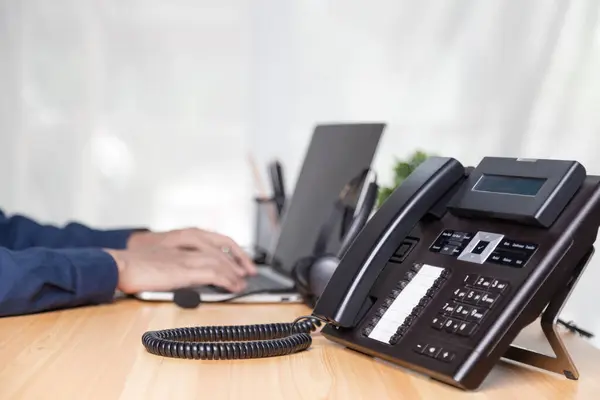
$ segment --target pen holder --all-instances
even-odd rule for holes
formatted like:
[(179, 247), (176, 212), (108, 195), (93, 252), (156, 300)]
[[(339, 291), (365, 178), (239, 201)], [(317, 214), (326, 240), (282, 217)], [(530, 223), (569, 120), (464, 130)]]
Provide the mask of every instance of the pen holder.
[(254, 233), (253, 244), (255, 256), (255, 262), (260, 263), (264, 263), (271, 254), (276, 240), (279, 234), (280, 228), (280, 223), (276, 198), (254, 198), (255, 210)]

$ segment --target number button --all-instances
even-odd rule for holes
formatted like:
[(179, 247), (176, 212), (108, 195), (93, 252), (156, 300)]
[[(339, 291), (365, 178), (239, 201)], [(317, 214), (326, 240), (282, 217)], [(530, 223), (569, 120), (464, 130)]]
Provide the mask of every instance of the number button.
[(465, 320), (469, 315), (472, 309), (472, 307), (467, 306), (460, 304), (462, 305), (457, 305), (454, 312), (453, 313), (453, 317), (454, 317)]
[(468, 289), (463, 288), (459, 288), (454, 291), (454, 300), (460, 301), (464, 301), (463, 300), (468, 292)]
[(479, 300), (478, 305), (482, 305), (488, 307), (488, 308), (492, 306), (497, 300), (499, 296), (500, 295), (495, 294), (487, 293), (482, 296), (480, 302)]
[(447, 319), (444, 325), (444, 328), (446, 332), (450, 333), (454, 333), (458, 327), (461, 321), (456, 320), (452, 319)]
[(448, 302), (446, 302), (441, 311), (444, 315), (452, 315), (456, 307), (456, 303)]
[(467, 320), (472, 322), (479, 323), (483, 320), (484, 317), (487, 312), (487, 310), (477, 309), (479, 308), (473, 308), (467, 318)]
[(470, 286), (474, 285), (477, 281), (479, 277), (478, 275), (474, 274), (467, 274), (464, 279), (463, 282), (464, 285)]
[(470, 290), (465, 297), (463, 301), (468, 304), (473, 305), (477, 305), (483, 295), (483, 293), (475, 290)]
[(496, 293), (500, 293), (507, 289), (508, 285), (508, 283), (500, 280), (494, 279), (491, 283), (489, 287), (489, 290), (494, 292)]
[(493, 280), (492, 278), (484, 277), (479, 277), (474, 285), (474, 287), (486, 290), (491, 286)]

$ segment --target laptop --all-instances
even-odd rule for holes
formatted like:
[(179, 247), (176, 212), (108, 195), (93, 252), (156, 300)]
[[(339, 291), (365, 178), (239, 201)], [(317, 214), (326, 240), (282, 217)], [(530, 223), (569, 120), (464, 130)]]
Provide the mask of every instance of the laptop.
[[(280, 228), (273, 251), (268, 257), (265, 265), (257, 265), (258, 275), (247, 278), (247, 286), (244, 292), (233, 294), (221, 288), (210, 286), (196, 288), (204, 301), (256, 302), (263, 303), (301, 302), (303, 298), (295, 291), (291, 272), (297, 261), (304, 257), (311, 255), (320, 230), (330, 214), (343, 187), (353, 178), (370, 167), (386, 125), (382, 123), (318, 124), (312, 135), (291, 199), (287, 203), (283, 212)], [(173, 292), (142, 292), (135, 295), (139, 299), (151, 301), (173, 301)], [(344, 238), (338, 235), (333, 235), (327, 244), (327, 252), (336, 254)], [(341, 227), (333, 231), (342, 231)]]

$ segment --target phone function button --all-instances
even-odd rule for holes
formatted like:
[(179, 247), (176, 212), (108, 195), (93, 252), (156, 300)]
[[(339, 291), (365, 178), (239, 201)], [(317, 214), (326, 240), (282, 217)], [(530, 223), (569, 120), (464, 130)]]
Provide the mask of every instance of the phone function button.
[(447, 320), (446, 317), (442, 316), (438, 316), (434, 317), (431, 323), (432, 328), (436, 329), (437, 330), (442, 330), (444, 327), (446, 320)]
[(420, 271), (423, 266), (423, 264), (418, 263), (414, 263), (411, 268), (411, 271), (416, 272)]
[(419, 240), (416, 238), (406, 238), (400, 245), (394, 254), (391, 258), (391, 262), (397, 262), (402, 263), (413, 249)]
[(444, 268), (423, 264), (422, 268), (412, 274), (412, 280), (401, 290), (397, 294), (398, 286), (393, 287), (394, 292), (385, 299), (384, 307), (385, 311), (379, 319), (379, 312), (374, 316), (375, 320), (371, 323), (374, 327), (368, 336), (371, 339), (384, 343), (397, 344), (410, 328), (413, 323), (418, 320), (419, 316), (431, 300), (427, 295), (432, 287), (434, 282), (439, 278), (444, 270)]
[(454, 352), (446, 350), (442, 348), (438, 353), (436, 357), (436, 359), (444, 362), (449, 363), (453, 361), (456, 356)]
[(400, 289), (401, 290), (405, 288), (408, 284), (409, 282), (405, 280), (401, 280), (396, 286), (396, 288)]
[(422, 307), (422, 308), (426, 307), (429, 303), (431, 299), (430, 297), (425, 296), (424, 298), (423, 296), (417, 305), (418, 307)]
[(396, 256), (400, 258), (400, 257), (404, 257), (404, 256), (408, 251), (411, 247), (411, 244), (409, 243), (402, 243), (399, 248), (398, 248), (394, 254)]
[(424, 350), (423, 353), (424, 354), (430, 357), (435, 358), (437, 357), (441, 350), (441, 348), (440, 346), (432, 345), (426, 345)]
[(510, 239), (505, 238), (498, 247), (503, 249), (521, 252), (526, 254), (530, 256), (538, 249), (538, 245), (533, 243), (521, 242)]
[(390, 345), (394, 345), (398, 343), (402, 335), (395, 333), (390, 338), (388, 342)]
[(445, 230), (441, 233), (440, 237), (446, 238), (447, 239), (451, 238), (454, 232), (453, 230)]
[(416, 317), (420, 316), (424, 309), (424, 307), (418, 305), (414, 307), (409, 315)]
[(447, 245), (443, 246), (440, 252), (440, 254), (449, 255), (457, 255), (459, 254), (461, 250), (456, 246), (450, 245)]
[(422, 342), (418, 342), (413, 348), (413, 351), (419, 354), (422, 354), (425, 350), (427, 348), (427, 344)]
[(437, 243), (437, 242), (432, 245), (431, 245), (429, 249), (431, 252), (438, 253), (442, 249), (443, 245), (442, 243)]
[(365, 336), (367, 336), (373, 331), (374, 327), (373, 325), (368, 325), (363, 329), (362, 334)]
[(482, 254), (483, 252), (490, 243), (489, 241), (481, 240), (475, 246), (472, 251), (473, 254)]
[(416, 276), (416, 272), (408, 271), (407, 271), (404, 276), (404, 280), (409, 281), (409, 282)]
[(433, 284), (433, 287), (437, 289), (438, 289), (443, 285), (446, 280), (445, 278), (440, 276), (440, 277), (435, 280)]

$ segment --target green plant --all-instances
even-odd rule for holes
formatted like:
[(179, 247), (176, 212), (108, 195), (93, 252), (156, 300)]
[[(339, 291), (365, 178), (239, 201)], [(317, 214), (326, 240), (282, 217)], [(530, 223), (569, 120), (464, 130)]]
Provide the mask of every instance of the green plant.
[(378, 197), (377, 207), (380, 207), (383, 203), (392, 193), (414, 170), (418, 166), (430, 156), (423, 151), (419, 150), (413, 153), (407, 160), (402, 160), (396, 159), (394, 166), (394, 183), (390, 186), (381, 186), (379, 190)]

